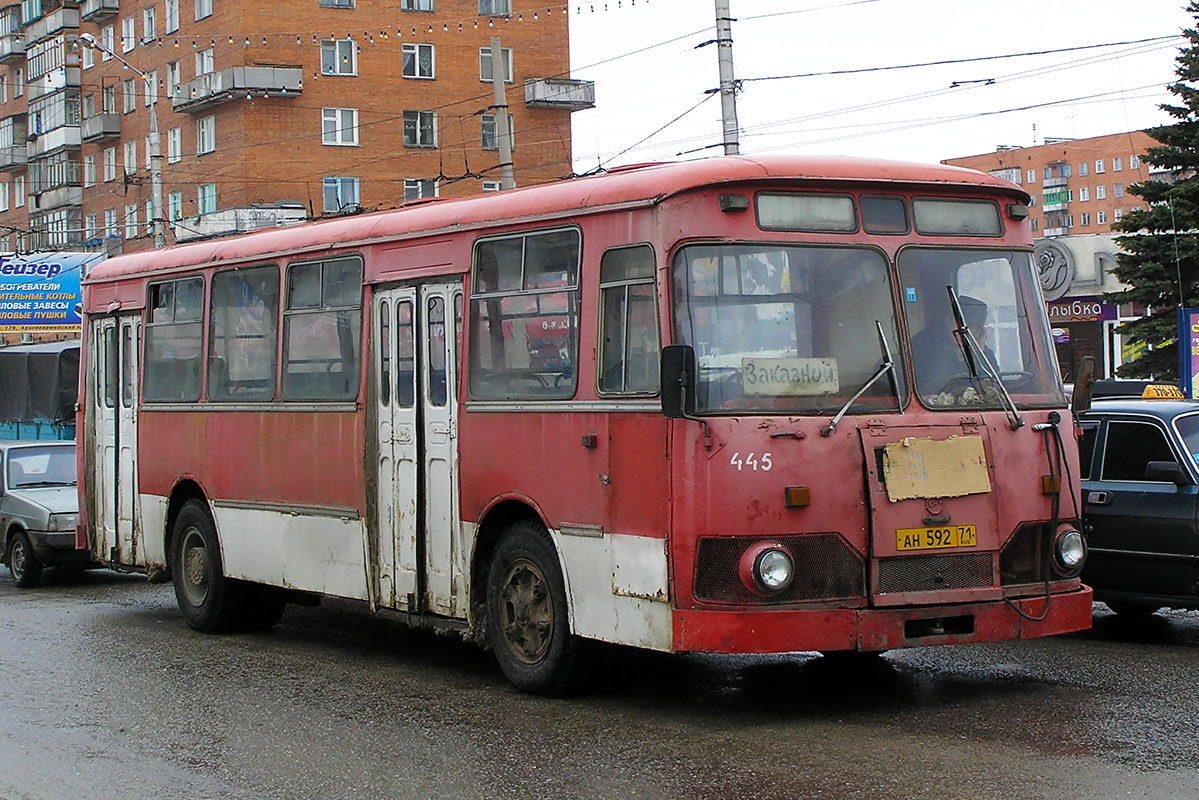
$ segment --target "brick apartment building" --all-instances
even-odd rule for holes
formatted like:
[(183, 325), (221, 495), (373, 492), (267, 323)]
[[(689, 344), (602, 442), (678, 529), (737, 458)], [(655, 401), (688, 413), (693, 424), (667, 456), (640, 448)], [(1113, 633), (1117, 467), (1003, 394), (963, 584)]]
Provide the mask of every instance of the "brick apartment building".
[[(521, 0), (306, 0), (23, 0), (0, 8), (0, 251), (92, 249), (131, 252), (151, 247), (152, 193), (148, 136), (153, 108), (161, 138), (163, 198), (168, 244), (364, 209), (374, 210), (433, 195), (463, 195), (498, 189), (500, 178), (490, 38), (500, 36), (518, 186), (565, 177), (571, 172), (571, 111), (592, 105), (593, 84), (569, 79), (567, 16), (560, 7), (521, 8)], [(85, 33), (118, 58), (86, 45)]]
[(1086, 234), (1109, 233), (1111, 224), (1139, 204), (1139, 199), (1126, 193), (1126, 186), (1150, 178), (1149, 167), (1140, 158), (1156, 142), (1141, 130), (1084, 139), (1049, 139), (1045, 144), (1029, 147), (1001, 147), (992, 153), (942, 160), (944, 164), (966, 167), (993, 174), (1020, 185), (1034, 198), (1030, 220), (1035, 236), (1040, 237)]

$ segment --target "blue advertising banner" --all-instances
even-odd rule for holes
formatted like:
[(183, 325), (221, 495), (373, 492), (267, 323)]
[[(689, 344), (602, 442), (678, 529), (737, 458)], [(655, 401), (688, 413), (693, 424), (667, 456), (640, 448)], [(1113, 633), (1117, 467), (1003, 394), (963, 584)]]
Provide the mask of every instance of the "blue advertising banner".
[(1199, 396), (1199, 308), (1178, 308), (1179, 326), (1178, 348), (1179, 360), (1179, 375), (1181, 388), (1187, 397), (1193, 399)]
[(77, 307), (81, 301), (81, 271), (104, 258), (103, 254), (70, 252), (28, 254), (0, 254), (0, 333), (30, 333), (79, 332), (81, 320)]

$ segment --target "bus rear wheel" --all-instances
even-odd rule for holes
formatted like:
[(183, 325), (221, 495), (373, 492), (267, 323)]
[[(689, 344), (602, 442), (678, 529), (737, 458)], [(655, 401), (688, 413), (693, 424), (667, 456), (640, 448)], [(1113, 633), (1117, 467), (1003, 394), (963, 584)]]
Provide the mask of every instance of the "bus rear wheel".
[(568, 690), (574, 681), (579, 644), (569, 629), (564, 583), (556, 553), (546, 531), (534, 522), (522, 521), (514, 524), (505, 531), (492, 557), (487, 587), (487, 619), (488, 639), (502, 672), (518, 689), (531, 693), (554, 697)]
[(174, 526), (172, 561), (173, 565), (172, 574), (177, 602), (184, 618), (190, 627), (205, 633), (217, 633), (232, 629), (239, 610), (239, 585), (224, 576), (221, 555), (214, 524), (207, 507), (202, 501), (193, 499), (186, 502), (180, 510)]

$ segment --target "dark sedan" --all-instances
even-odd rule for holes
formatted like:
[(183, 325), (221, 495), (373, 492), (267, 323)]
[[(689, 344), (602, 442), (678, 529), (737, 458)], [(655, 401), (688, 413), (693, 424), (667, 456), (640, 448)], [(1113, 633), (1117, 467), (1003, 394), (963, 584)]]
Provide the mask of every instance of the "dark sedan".
[(1121, 614), (1149, 614), (1163, 607), (1199, 610), (1199, 447), (1199, 401), (1110, 398), (1096, 399), (1092, 407), (1080, 416), (1082, 485), (1089, 546), (1088, 560), (1081, 577), (1094, 589), (1094, 597)]

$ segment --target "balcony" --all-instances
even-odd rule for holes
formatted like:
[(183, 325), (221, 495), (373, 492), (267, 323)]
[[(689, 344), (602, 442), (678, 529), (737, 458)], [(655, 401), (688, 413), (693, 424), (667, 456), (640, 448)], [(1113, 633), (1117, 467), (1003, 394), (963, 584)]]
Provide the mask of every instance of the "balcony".
[(82, 119), (81, 130), (81, 139), (85, 142), (103, 141), (112, 138), (119, 137), (121, 128), (121, 115), (114, 113), (105, 113), (95, 116)]
[(26, 144), (22, 141), (22, 143), (5, 146), (0, 146), (0, 171), (11, 172), (16, 172), (26, 170), (28, 159)]
[(80, 20), (79, 8), (61, 7), (27, 26), (23, 34), (26, 45), (40, 41), (64, 30), (75, 30), (79, 28)]
[(548, 78), (525, 81), (525, 106), (537, 108), (552, 108), (573, 111), (588, 109), (595, 106), (594, 82), (588, 81), (558, 78)]
[(89, 22), (98, 22), (109, 18), (116, 15), (119, 10), (119, 0), (84, 0), (81, 12), (81, 20)]
[(62, 185), (57, 187), (37, 193), (30, 192), (30, 212), (46, 211), (67, 206), (82, 207), (83, 191), (80, 186)]
[(20, 33), (10, 33), (0, 35), (0, 64), (24, 63), (26, 58), (25, 53), (25, 44)]
[(178, 86), (172, 99), (172, 109), (177, 111), (196, 112), (248, 95), (272, 97), (298, 97), (303, 90), (303, 70), (300, 66), (276, 67), (247, 66), (227, 68), (218, 72), (204, 74)]
[(176, 242), (184, 242), (239, 234), (259, 229), (300, 224), (306, 220), (306, 211), (301, 204), (279, 203), (271, 205), (257, 205), (249, 207), (224, 209), (184, 220), (182, 225), (175, 228)]
[(81, 143), (81, 130), (79, 125), (61, 125), (53, 129), (39, 134), (35, 133), (28, 135), (28, 155), (31, 160), (65, 148), (79, 149)]

